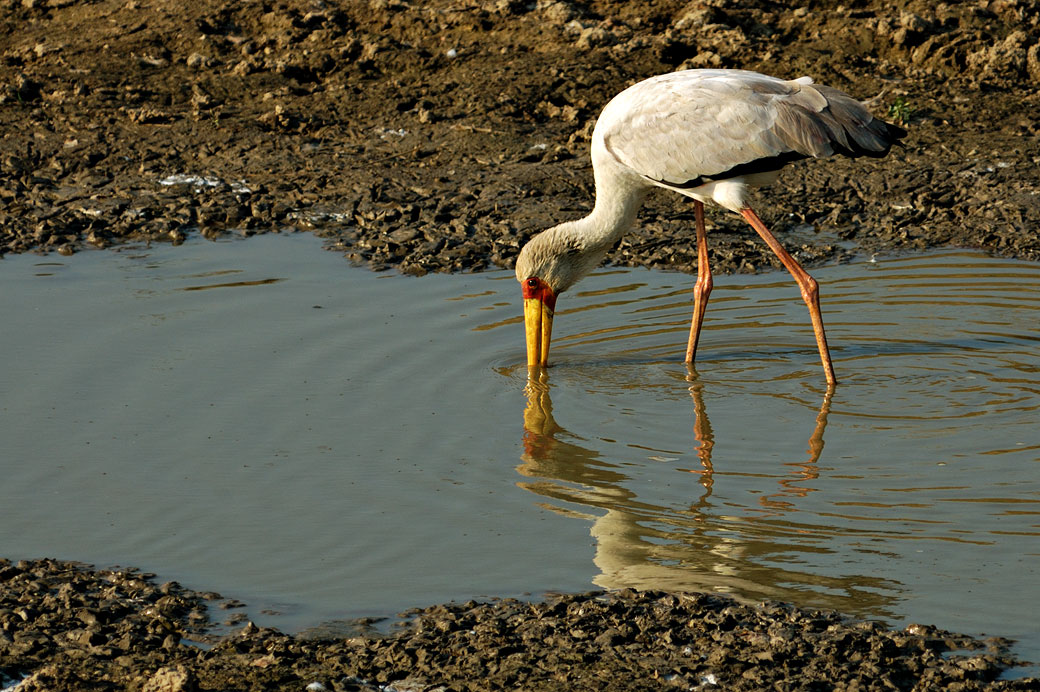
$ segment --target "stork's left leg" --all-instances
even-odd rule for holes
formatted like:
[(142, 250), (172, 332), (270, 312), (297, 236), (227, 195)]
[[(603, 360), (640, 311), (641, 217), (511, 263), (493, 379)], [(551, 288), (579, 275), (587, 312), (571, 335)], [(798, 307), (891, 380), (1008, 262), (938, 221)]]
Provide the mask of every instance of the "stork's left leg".
[(694, 205), (698, 259), (698, 277), (694, 287), (694, 307), (685, 362), (692, 363), (694, 359), (707, 303), (713, 284), (708, 258), (703, 203), (695, 200)]
[(741, 213), (777, 256), (792, 275), (798, 284), (803, 298), (809, 309), (821, 359), (828, 384), (833, 386), (836, 381), (826, 339), (819, 305), (818, 284), (782, 246), (751, 208), (744, 208)]

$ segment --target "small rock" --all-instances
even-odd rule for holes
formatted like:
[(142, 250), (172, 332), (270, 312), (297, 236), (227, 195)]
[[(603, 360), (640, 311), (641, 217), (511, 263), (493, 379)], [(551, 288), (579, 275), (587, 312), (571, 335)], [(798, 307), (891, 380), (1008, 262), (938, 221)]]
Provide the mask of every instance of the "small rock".
[(601, 27), (596, 26), (583, 29), (580, 34), (575, 46), (580, 49), (590, 49), (605, 46), (614, 45), (617, 41), (617, 37)]
[(402, 228), (389, 233), (388, 236), (393, 242), (400, 244), (404, 244), (416, 239), (420, 235), (419, 231), (413, 228)]
[(162, 668), (155, 672), (142, 688), (143, 692), (192, 692), (197, 689), (197, 683), (194, 673), (184, 665), (178, 664)]
[(573, 4), (559, 0), (543, 0), (538, 3), (537, 8), (548, 21), (558, 25), (562, 25), (574, 19), (579, 15), (579, 11)]
[(899, 24), (907, 30), (915, 32), (926, 32), (930, 27), (930, 23), (918, 15), (904, 10), (900, 15)]
[(186, 59), (186, 63), (189, 67), (196, 68), (204, 68), (209, 66), (211, 62), (211, 59), (199, 53), (193, 53)]

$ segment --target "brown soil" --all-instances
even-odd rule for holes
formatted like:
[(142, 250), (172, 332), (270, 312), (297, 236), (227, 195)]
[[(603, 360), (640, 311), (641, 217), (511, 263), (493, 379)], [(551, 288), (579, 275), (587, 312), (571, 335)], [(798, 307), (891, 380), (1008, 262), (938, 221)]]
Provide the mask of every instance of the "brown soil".
[[(628, 2), (548, 0), (266, 0), (250, 2), (143, 0), (2, 0), (0, 52), (0, 253), (55, 249), (64, 253), (134, 239), (178, 242), (197, 228), (206, 234), (309, 228), (358, 262), (416, 273), (511, 266), (520, 244), (539, 229), (587, 211), (593, 199), (586, 141), (601, 106), (624, 86), (656, 73), (699, 66), (744, 67), (790, 78), (806, 74), (870, 102), (877, 115), (908, 121), (911, 134), (904, 146), (882, 161), (811, 161), (790, 166), (773, 190), (759, 194), (759, 210), (803, 262), (845, 258), (851, 253), (959, 245), (1040, 260), (1038, 81), (1040, 77), (1040, 8), (1022, 0), (932, 3), (919, 0), (788, 3), (763, 0), (643, 0)], [(694, 260), (691, 207), (675, 194), (655, 194), (634, 230), (613, 252), (610, 261), (691, 270)], [(722, 271), (749, 270), (776, 263), (735, 215), (711, 214), (713, 263)], [(176, 175), (196, 176), (193, 182), (161, 185)]]
[(219, 638), (209, 632), (209, 606), (238, 609), (242, 604), (211, 593), (196, 593), (172, 582), (157, 586), (149, 575), (131, 570), (97, 570), (54, 560), (11, 562), (0, 559), (0, 687), (20, 682), (17, 692), (126, 689), (150, 692), (185, 692), (196, 689), (421, 692), (513, 690), (819, 690), (1039, 690), (1040, 679), (996, 680), (1014, 662), (1006, 653), (1007, 642), (996, 639), (981, 641), (916, 624), (895, 632), (869, 622), (849, 621), (832, 612), (803, 610), (779, 603), (743, 605), (721, 596), (628, 591), (558, 596), (536, 604), (512, 600), (444, 605), (407, 612), (388, 635), (371, 634), (370, 621), (354, 622), (355, 633), (330, 637), (319, 632), (297, 638), (249, 624)]

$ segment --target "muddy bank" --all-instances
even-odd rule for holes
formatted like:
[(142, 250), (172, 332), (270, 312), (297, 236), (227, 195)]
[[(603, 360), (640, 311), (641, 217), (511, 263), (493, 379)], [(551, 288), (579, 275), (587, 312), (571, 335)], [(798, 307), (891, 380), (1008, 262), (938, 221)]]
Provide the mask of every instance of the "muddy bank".
[[(848, 620), (830, 611), (802, 610), (779, 602), (745, 606), (720, 595), (623, 591), (554, 596), (538, 602), (501, 601), (440, 605), (407, 612), (383, 634), (374, 633), (371, 620), (339, 624), (337, 637), (322, 628), (295, 637), (244, 622), (241, 603), (214, 593), (192, 591), (174, 582), (155, 584), (154, 576), (131, 569), (101, 570), (74, 563), (46, 560), (12, 562), (0, 559), (0, 685), (18, 684), (18, 691), (118, 689), (165, 691), (205, 689), (378, 690), (649, 690), (653, 689), (1038, 690), (1040, 679), (996, 680), (1015, 663), (1003, 639), (978, 640), (920, 625), (890, 631), (874, 623)], [(222, 610), (227, 634), (215, 634)]]
[[(306, 0), (173, 3), (166, 0), (101, 0), (87, 4), (55, 0), (3, 0), (0, 36), (0, 253), (45, 250), (66, 253), (133, 240), (179, 243), (188, 232), (253, 234), (290, 227), (308, 228), (356, 262), (415, 273), (509, 266), (525, 238), (556, 221), (581, 215), (592, 204), (587, 135), (602, 105), (624, 86), (656, 73), (690, 67), (740, 67), (791, 77), (807, 74), (870, 102), (875, 113), (909, 126), (907, 145), (882, 161), (805, 162), (790, 166), (774, 190), (759, 194), (759, 211), (804, 262), (840, 259), (852, 253), (956, 245), (1040, 260), (1038, 81), (1040, 77), (1040, 8), (1015, 0), (931, 4), (915, 0), (794, 3), (662, 0), (619, 3), (540, 0), (313, 2)], [(635, 229), (610, 255), (614, 263), (693, 269), (692, 209), (674, 194), (654, 194)], [(712, 259), (720, 271), (753, 270), (775, 262), (735, 216), (710, 214)]]

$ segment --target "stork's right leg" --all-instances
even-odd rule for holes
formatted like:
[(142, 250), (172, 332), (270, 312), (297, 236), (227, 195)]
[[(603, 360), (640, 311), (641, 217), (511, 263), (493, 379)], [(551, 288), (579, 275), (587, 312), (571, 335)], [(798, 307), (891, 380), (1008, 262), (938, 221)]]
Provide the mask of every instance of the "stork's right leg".
[(694, 307), (685, 361), (690, 364), (694, 361), (701, 328), (708, 299), (713, 286), (713, 282), (708, 258), (703, 203), (695, 199), (694, 204), (696, 231), (696, 239), (698, 258), (698, 277), (694, 287)]
[(826, 379), (829, 386), (835, 385), (836, 381), (824, 330), (819, 303), (818, 284), (782, 246), (752, 209), (748, 207), (742, 210), (741, 214), (754, 228), (789, 271), (798, 284), (803, 298), (809, 310)]

